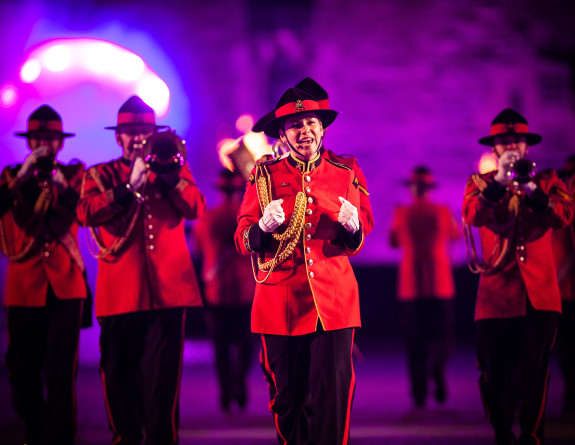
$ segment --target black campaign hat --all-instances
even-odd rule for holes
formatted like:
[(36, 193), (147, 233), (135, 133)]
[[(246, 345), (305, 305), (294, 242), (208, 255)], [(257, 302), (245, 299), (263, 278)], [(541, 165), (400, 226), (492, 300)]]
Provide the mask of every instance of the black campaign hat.
[(484, 145), (493, 146), (495, 137), (507, 135), (521, 135), (526, 137), (526, 141), (528, 145), (534, 145), (539, 143), (543, 139), (540, 135), (528, 132), (528, 126), (527, 121), (521, 114), (510, 108), (506, 108), (495, 117), (491, 124), (491, 134), (478, 140), (479, 143)]
[(275, 112), (275, 117), (264, 125), (264, 130), (265, 134), (272, 138), (279, 139), (279, 131), (281, 127), (287, 119), (294, 117), (301, 113), (312, 113), (318, 116), (322, 123), (323, 128), (327, 128), (336, 118), (338, 113), (334, 110), (320, 108), (318, 101), (311, 95), (303, 91), (296, 88), (289, 88), (281, 97), (276, 105)]
[(54, 109), (47, 105), (43, 105), (38, 108), (29, 116), (28, 123), (28, 128), (26, 132), (19, 132), (15, 133), (16, 136), (25, 137), (29, 137), (38, 132), (59, 134), (62, 138), (75, 136), (75, 133), (64, 133), (61, 117)]
[(139, 97), (135, 95), (131, 95), (120, 108), (118, 112), (117, 125), (105, 127), (105, 129), (112, 129), (116, 130), (123, 127), (133, 125), (148, 125), (153, 126), (157, 129), (168, 127), (164, 125), (156, 125), (155, 114), (154, 110)]
[(317, 100), (319, 105), (321, 109), (329, 109), (329, 99), (327, 91), (318, 83), (314, 79), (307, 77), (294, 86), (297, 88), (313, 96)]

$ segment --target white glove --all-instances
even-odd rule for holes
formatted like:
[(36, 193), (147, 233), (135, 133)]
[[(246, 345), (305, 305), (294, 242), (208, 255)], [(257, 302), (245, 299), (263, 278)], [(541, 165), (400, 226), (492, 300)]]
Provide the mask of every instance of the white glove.
[(58, 186), (60, 190), (64, 190), (68, 187), (69, 183), (60, 169), (56, 169), (56, 173), (54, 174), (53, 179), (54, 183)]
[(260, 218), (259, 222), (259, 226), (263, 231), (267, 233), (272, 232), (280, 226), (285, 220), (285, 214), (281, 205), (284, 199), (272, 200), (265, 208), (264, 211), (264, 215)]
[(338, 197), (342, 205), (340, 209), (338, 218), (338, 222), (342, 224), (345, 229), (352, 234), (354, 234), (359, 230), (360, 226), (358, 212), (357, 208), (348, 201), (342, 197)]
[(509, 182), (509, 173), (510, 165), (514, 162), (520, 158), (518, 153), (514, 151), (505, 151), (500, 157), (498, 162), (499, 164), (498, 170), (494, 178), (499, 184), (503, 185), (507, 185)]
[(135, 159), (130, 176), (129, 183), (131, 187), (137, 190), (147, 181), (148, 171), (144, 160), (139, 156), (135, 158)]
[(537, 185), (534, 181), (530, 181), (530, 182), (522, 184), (518, 184), (517, 187), (520, 190), (524, 192), (527, 196), (531, 196), (536, 189), (537, 189)]

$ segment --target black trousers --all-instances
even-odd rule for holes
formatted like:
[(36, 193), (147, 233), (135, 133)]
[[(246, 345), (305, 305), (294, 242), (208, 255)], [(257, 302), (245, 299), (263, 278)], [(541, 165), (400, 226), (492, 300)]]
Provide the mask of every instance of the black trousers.
[(228, 409), (232, 400), (236, 400), (241, 409), (247, 404), (247, 391), (246, 378), (250, 368), (254, 338), (250, 328), (251, 305), (237, 306), (210, 306), (205, 309), (206, 324), (214, 345), (215, 361), (220, 391), (220, 403), (224, 411)]
[(487, 319), (476, 322), (476, 341), (478, 366), (481, 372), (479, 386), (483, 404), (487, 416), (494, 430), (496, 442), (500, 444), (510, 443), (514, 414), (518, 408), (521, 434), (519, 439), (521, 444), (542, 444), (544, 440), (544, 416), (549, 378), (549, 359), (556, 337), (559, 314), (555, 312), (534, 310), (530, 307), (526, 316), (506, 319)]
[(186, 308), (175, 308), (138, 312), (100, 318), (101, 330), (100, 343), (101, 353), (100, 370), (110, 428), (114, 435), (113, 445), (141, 445), (143, 438), (146, 445), (170, 445), (178, 443), (179, 395), (182, 369)]
[(7, 307), (8, 344), (6, 358), (15, 409), (24, 422), (26, 430), (26, 441), (29, 445), (40, 443), (64, 445), (73, 444), (76, 430), (76, 393), (75, 382), (77, 371), (79, 337), (83, 299), (64, 300), (56, 298), (50, 286), (47, 295), (47, 304), (43, 307)]
[(354, 328), (333, 331), (319, 331), (308, 335), (290, 336), (262, 335), (262, 352), (266, 371), (274, 385), (273, 391), (275, 395), (270, 402), (270, 409), (273, 413), (279, 442), (286, 445), (304, 444), (309, 445), (344, 445), (348, 443), (351, 410), (355, 387), (355, 376), (352, 355)]
[(453, 340), (454, 318), (453, 300), (431, 298), (400, 302), (400, 322), (407, 355), (412, 397), (417, 406), (424, 406), (428, 393), (428, 382), (430, 377), (435, 381), (435, 399), (442, 404), (447, 398), (446, 367), (451, 352)]

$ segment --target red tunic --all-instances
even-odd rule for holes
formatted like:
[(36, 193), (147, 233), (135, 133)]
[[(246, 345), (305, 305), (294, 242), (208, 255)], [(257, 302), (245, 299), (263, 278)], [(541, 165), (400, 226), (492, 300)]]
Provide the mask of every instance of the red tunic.
[(255, 287), (250, 258), (237, 252), (234, 242), (234, 233), (237, 226), (236, 215), (239, 206), (232, 200), (227, 200), (218, 206), (207, 211), (203, 217), (199, 219), (194, 230), (196, 246), (202, 256), (202, 275), (204, 286), (204, 295), (206, 303), (211, 306), (251, 305), (254, 295)]
[(370, 201), (366, 178), (358, 163), (356, 158), (351, 156), (345, 156), (337, 155), (330, 150), (326, 150), (327, 156), (333, 161), (344, 165), (352, 169), (358, 181), (358, 187), (360, 191), (360, 206), (359, 211), (364, 234), (366, 236), (372, 231), (374, 223), (373, 213)]
[[(570, 222), (573, 216), (573, 209), (564, 184), (551, 169), (537, 175), (535, 179), (538, 188), (530, 199), (523, 194), (516, 196), (510, 188), (499, 193), (497, 184), (493, 184), (495, 172), (473, 176), (468, 179), (463, 202), (463, 221), (480, 229), (481, 247), (485, 259), (489, 258), (499, 245), (508, 244), (508, 254), (500, 261), (501, 267), (497, 273), (481, 275), (476, 303), (475, 319), (520, 317), (526, 315), (527, 298), (535, 309), (561, 312), (561, 303), (552, 248), (552, 229), (558, 229)], [(486, 194), (490, 195), (491, 199), (486, 198)]]
[[(570, 224), (562, 229), (553, 231), (553, 249), (562, 299), (566, 301), (575, 301), (575, 218)], [(568, 188), (572, 204), (575, 204), (575, 174), (570, 179)]]
[[(133, 312), (177, 307), (198, 306), (202, 305), (199, 288), (184, 234), (184, 219), (193, 220), (203, 213), (205, 208), (204, 198), (197, 186), (187, 164), (181, 169), (176, 187), (166, 187), (161, 178), (151, 173), (144, 192), (145, 201), (139, 208), (131, 234), (116, 254), (112, 254), (98, 261), (95, 304), (96, 316), (107, 316)], [(78, 206), (78, 217), (83, 224), (98, 228), (105, 246), (110, 246), (115, 239), (125, 236), (136, 205), (135, 199), (125, 187), (130, 175), (130, 167), (122, 158), (103, 164), (97, 165), (86, 171), (84, 188)]]
[(448, 248), (451, 241), (459, 238), (460, 234), (457, 225), (448, 207), (431, 202), (427, 199), (417, 198), (414, 202), (408, 205), (398, 207), (394, 214), (390, 236), (391, 246), (403, 248), (403, 255), (399, 269), (399, 278), (397, 288), (398, 300), (405, 301), (423, 297), (432, 297), (444, 299), (454, 298), (455, 292), (452, 268)]
[[(290, 156), (266, 163), (270, 173), (271, 200), (283, 199), (282, 207), (287, 221), (276, 232), (283, 233), (293, 213), (296, 194), (301, 191), (306, 194), (308, 200), (303, 233), (293, 253), (285, 262), (276, 267), (266, 282), (257, 284), (252, 310), (252, 332), (279, 335), (302, 335), (317, 331), (318, 319), (325, 331), (361, 326), (358, 287), (348, 256), (356, 255), (363, 247), (363, 233), (357, 234), (360, 240), (355, 249), (346, 248), (343, 241), (347, 233), (337, 220), (341, 204), (338, 197), (343, 197), (359, 209), (360, 203), (360, 193), (355, 175), (349, 168), (326, 160), (322, 157), (305, 171), (299, 171), (297, 162)], [(243, 254), (251, 254), (254, 247), (250, 245), (250, 233), (259, 231), (258, 222), (262, 215), (256, 189), (252, 175), (238, 214), (238, 225), (235, 235), (236, 248)], [(275, 251), (273, 247), (265, 251), (265, 261), (273, 258)], [(266, 276), (266, 272), (258, 271), (258, 279), (262, 280)]]
[[(83, 273), (83, 264), (77, 244), (78, 225), (75, 215), (75, 206), (79, 196), (84, 168), (82, 163), (68, 165), (58, 165), (58, 169), (62, 172), (69, 184), (69, 188), (62, 193), (54, 183), (48, 184), (45, 189), (41, 189), (34, 178), (26, 181), (14, 195), (8, 191), (8, 185), (14, 178), (17, 170), (7, 167), (3, 170), (0, 183), (2, 205), (0, 209), (3, 244), (7, 255), (13, 258), (8, 265), (5, 306), (45, 307), (48, 283), (50, 284), (56, 296), (61, 299), (87, 298), (87, 291)], [(47, 196), (51, 196), (48, 210), (42, 218), (34, 207)], [(29, 252), (16, 260), (25, 251)]]

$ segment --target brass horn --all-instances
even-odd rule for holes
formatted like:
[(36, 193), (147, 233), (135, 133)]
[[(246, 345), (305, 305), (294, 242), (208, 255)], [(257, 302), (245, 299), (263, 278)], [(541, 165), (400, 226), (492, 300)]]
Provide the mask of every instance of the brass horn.
[(513, 161), (509, 166), (509, 172), (508, 174), (511, 181), (520, 184), (525, 184), (533, 180), (535, 176), (536, 172), (536, 165), (533, 161), (523, 158)]
[(154, 173), (161, 174), (167, 174), (179, 171), (185, 162), (187, 154), (187, 148), (184, 140), (175, 133), (175, 131), (168, 128), (166, 131), (157, 132), (142, 142), (143, 157), (147, 167), (151, 169)]

